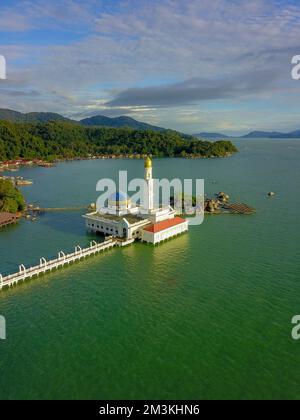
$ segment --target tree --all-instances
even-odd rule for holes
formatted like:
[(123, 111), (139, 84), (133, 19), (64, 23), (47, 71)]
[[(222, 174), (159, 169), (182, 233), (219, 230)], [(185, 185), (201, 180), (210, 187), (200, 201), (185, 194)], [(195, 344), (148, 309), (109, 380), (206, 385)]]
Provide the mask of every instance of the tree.
[(87, 157), (91, 155), (108, 154), (150, 154), (154, 156), (163, 156), (167, 157), (193, 155), (200, 157), (226, 156), (237, 151), (234, 145), (229, 141), (208, 142), (185, 136), (171, 130), (160, 132), (148, 130), (138, 130), (127, 128), (89, 127), (85, 127), (78, 124), (67, 122), (28, 123), (14, 123), (6, 121), (0, 121), (0, 160), (10, 160), (18, 158), (38, 158), (48, 160), (59, 158)]
[(15, 188), (11, 181), (9, 180), (0, 179), (0, 211), (7, 212), (15, 213), (19, 211), (23, 211), (25, 207), (25, 201), (23, 196), (19, 190)]

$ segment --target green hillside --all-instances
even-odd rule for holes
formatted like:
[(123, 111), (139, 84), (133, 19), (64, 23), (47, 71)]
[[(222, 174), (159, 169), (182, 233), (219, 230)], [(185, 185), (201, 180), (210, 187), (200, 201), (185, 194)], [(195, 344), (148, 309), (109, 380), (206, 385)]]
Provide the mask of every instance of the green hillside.
[(207, 142), (195, 139), (188, 140), (178, 133), (171, 131), (160, 132), (148, 130), (137, 130), (126, 128), (86, 127), (68, 122), (26, 123), (14, 123), (7, 121), (0, 121), (0, 160), (9, 160), (17, 158), (37, 158), (46, 159), (84, 157), (91, 155), (112, 154), (118, 155), (123, 154), (150, 154), (154, 156), (183, 156), (194, 155), (200, 157), (223, 157), (238, 151), (230, 141)]

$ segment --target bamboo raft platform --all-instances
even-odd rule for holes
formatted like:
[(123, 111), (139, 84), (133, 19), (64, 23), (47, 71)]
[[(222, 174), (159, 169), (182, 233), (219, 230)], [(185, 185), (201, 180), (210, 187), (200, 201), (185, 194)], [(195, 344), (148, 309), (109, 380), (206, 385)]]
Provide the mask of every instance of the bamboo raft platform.
[(75, 248), (74, 253), (66, 254), (62, 251), (58, 252), (58, 258), (47, 261), (44, 257), (40, 258), (39, 265), (27, 268), (22, 264), (19, 267), (19, 271), (4, 277), (0, 274), (0, 290), (6, 287), (11, 287), (28, 279), (32, 279), (33, 277), (37, 277), (43, 274), (49, 273), (54, 270), (58, 269), (99, 253), (117, 246), (126, 246), (132, 244), (134, 240), (122, 241), (112, 237), (108, 237), (103, 243), (98, 243), (93, 240), (88, 248), (81, 248), (78, 244)]
[(256, 209), (247, 205), (248, 204), (240, 203), (234, 203), (232, 204), (224, 204), (223, 203), (222, 208), (232, 214), (252, 214), (256, 212)]

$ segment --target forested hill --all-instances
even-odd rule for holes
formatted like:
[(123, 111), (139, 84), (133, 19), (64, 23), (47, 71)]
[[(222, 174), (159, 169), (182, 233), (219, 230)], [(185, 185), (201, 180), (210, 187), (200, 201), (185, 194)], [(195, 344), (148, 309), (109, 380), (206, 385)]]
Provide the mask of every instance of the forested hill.
[(44, 123), (52, 121), (66, 121), (86, 126), (100, 126), (114, 128), (126, 127), (141, 130), (165, 131), (166, 129), (136, 120), (128, 116), (110, 117), (98, 115), (78, 121), (64, 117), (60, 114), (48, 112), (39, 112), (23, 113), (12, 110), (0, 108), (0, 120), (22, 123), (37, 123), (42, 122)]
[[(44, 123), (58, 121), (64, 121), (78, 125), (89, 126), (97, 126), (113, 128), (121, 128), (125, 127), (138, 130), (148, 130), (164, 132), (169, 130), (167, 129), (136, 120), (128, 116), (110, 117), (99, 115), (79, 120), (70, 119), (56, 113), (46, 112), (39, 112), (23, 113), (12, 110), (0, 108), (0, 121), (9, 121), (15, 123)], [(189, 139), (193, 136), (182, 133), (179, 133), (185, 138)]]
[(132, 118), (127, 116), (123, 116), (111, 118), (105, 116), (99, 115), (93, 117), (80, 120), (80, 124), (87, 126), (101, 126), (115, 128), (127, 127), (139, 130), (165, 131), (166, 129), (146, 123), (138, 121)]
[(56, 113), (46, 112), (33, 112), (25, 114), (14, 110), (0, 108), (0, 120), (3, 120), (18, 123), (35, 123), (53, 121), (73, 121), (66, 118), (61, 115)]
[(127, 154), (151, 154), (155, 156), (183, 156), (192, 155), (200, 157), (225, 157), (237, 151), (234, 145), (229, 141), (208, 142), (199, 140), (188, 140), (175, 131), (167, 131), (161, 132), (146, 130), (137, 130), (126, 128), (86, 127), (67, 122), (27, 123), (14, 123), (7, 121), (0, 121), (0, 161), (21, 158), (37, 158), (49, 160), (60, 158), (86, 157), (93, 155), (112, 154), (116, 155)]

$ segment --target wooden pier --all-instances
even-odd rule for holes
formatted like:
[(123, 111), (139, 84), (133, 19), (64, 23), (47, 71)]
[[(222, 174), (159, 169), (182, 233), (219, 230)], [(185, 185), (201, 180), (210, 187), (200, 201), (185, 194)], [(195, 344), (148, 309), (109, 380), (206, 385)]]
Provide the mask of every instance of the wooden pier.
[(81, 248), (79, 245), (75, 247), (75, 251), (70, 254), (66, 254), (62, 251), (58, 252), (58, 258), (47, 261), (44, 257), (40, 259), (39, 265), (28, 268), (26, 268), (23, 264), (19, 266), (19, 271), (4, 277), (0, 274), (0, 291), (5, 287), (10, 287), (26, 280), (42, 274), (49, 273), (52, 271), (62, 267), (67, 266), (73, 263), (117, 246), (123, 246), (130, 245), (133, 241), (130, 240), (126, 241), (121, 241), (113, 237), (109, 237), (104, 242), (100, 243), (93, 241), (90, 244), (89, 248)]
[(18, 217), (14, 214), (6, 212), (0, 212), (0, 228), (8, 226), (17, 222), (18, 221)]
[(28, 207), (27, 209), (27, 213), (36, 213), (55, 212), (65, 212), (78, 211), (87, 210), (88, 208), (88, 206), (76, 206), (78, 207), (73, 207), (55, 208), (50, 208), (32, 207)]

